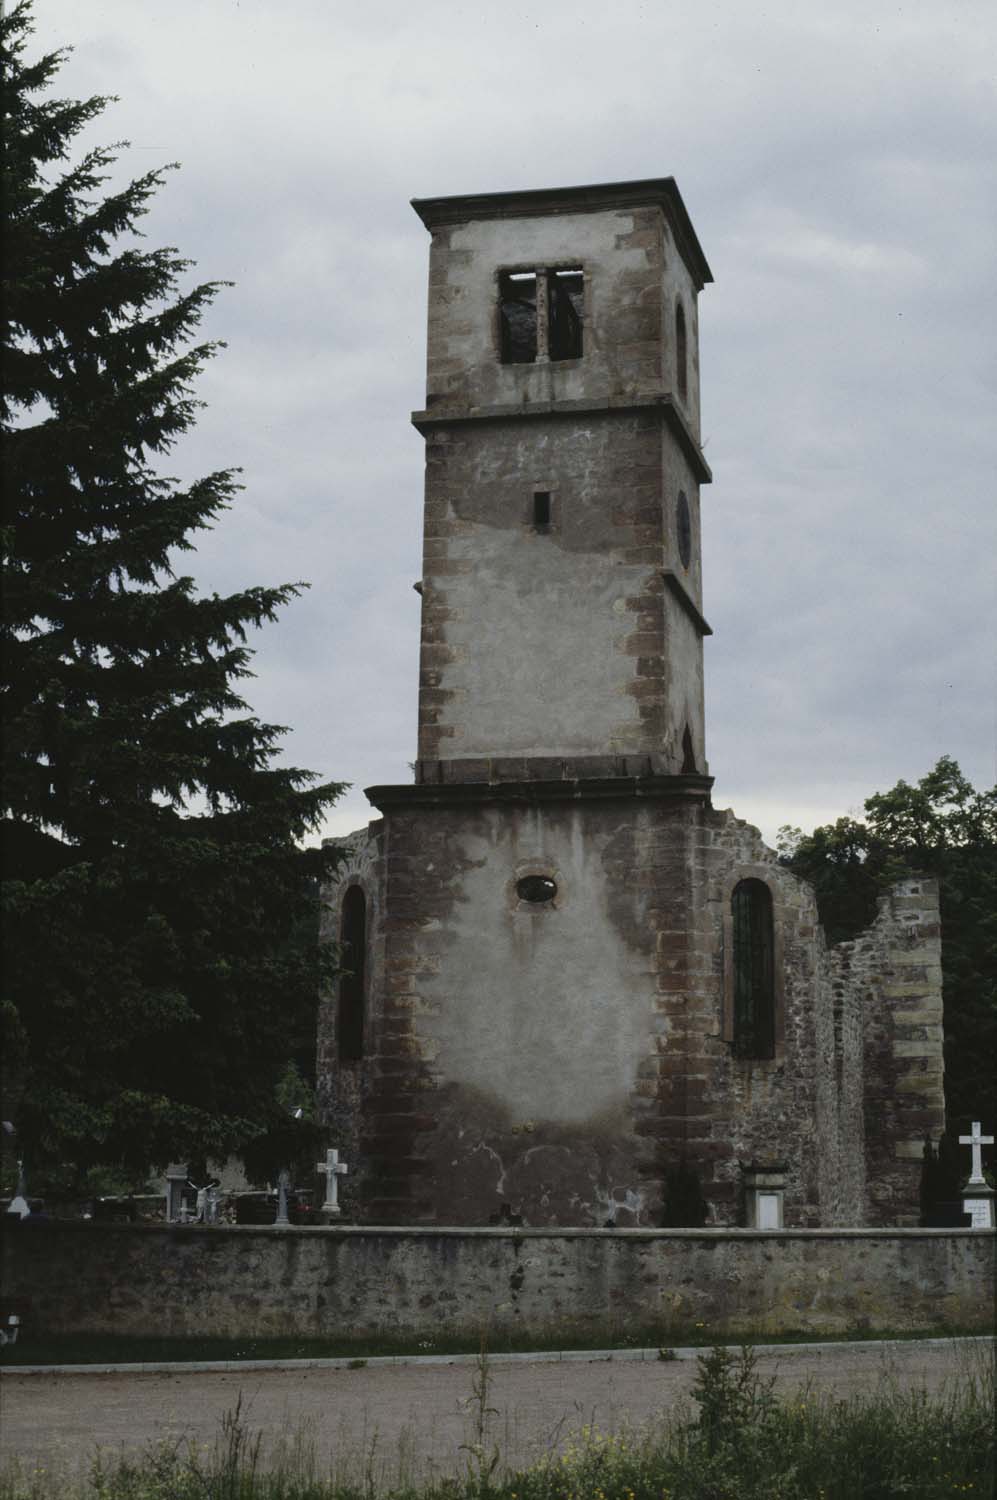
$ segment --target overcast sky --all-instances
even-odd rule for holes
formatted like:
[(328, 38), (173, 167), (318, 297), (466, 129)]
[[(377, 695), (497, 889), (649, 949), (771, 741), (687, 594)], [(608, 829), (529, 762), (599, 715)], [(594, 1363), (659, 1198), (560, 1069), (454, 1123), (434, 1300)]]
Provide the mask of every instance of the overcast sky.
[(312, 589), (257, 639), (256, 677), (246, 691), (259, 717), (288, 726), (287, 759), (352, 784), (327, 829), (343, 833), (367, 821), (364, 785), (410, 780), (415, 750), (423, 443), (407, 419), (423, 403), (428, 235), (407, 202), (414, 197), (675, 175), (716, 280), (700, 297), (703, 433), (715, 483), (703, 493), (708, 747), (715, 802), (758, 824), (771, 842), (780, 823), (824, 823), (952, 753), (979, 787), (995, 781), (995, 376), (997, 9), (990, 1), (775, 0), (764, 6), (706, 0), (516, 3), (274, 0), (36, 0), (36, 48), (75, 47), (56, 84), (59, 95), (118, 94), (86, 141), (130, 140), (121, 165), (128, 176), (179, 160), (144, 225), (151, 244), (173, 244), (197, 263), (197, 279), (233, 279), (212, 310), (206, 332), (229, 343), (200, 381), (207, 410), (167, 467), (181, 477), (241, 464), (246, 492), (185, 566), (208, 591), (307, 579)]

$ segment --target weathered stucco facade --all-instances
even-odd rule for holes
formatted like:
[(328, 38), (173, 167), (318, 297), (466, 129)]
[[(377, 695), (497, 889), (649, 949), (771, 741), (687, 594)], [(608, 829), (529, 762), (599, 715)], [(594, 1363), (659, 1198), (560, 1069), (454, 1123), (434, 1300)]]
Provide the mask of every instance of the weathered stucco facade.
[[(877, 923), (852, 943), (826, 950), (811, 889), (780, 865), (754, 829), (712, 806), (705, 753), (699, 487), (711, 477), (700, 450), (697, 295), (711, 275), (672, 179), (574, 190), (423, 201), (415, 205), (431, 233), (427, 405), (413, 419), (427, 441), (419, 732), (415, 785), (369, 789), (381, 817), (352, 839), (328, 903), (330, 933), (346, 941), (352, 976), (322, 1007), (318, 1076), (326, 1117), (352, 1164), (344, 1195), (348, 1210), (367, 1222), (485, 1224), (510, 1215), (531, 1226), (660, 1224), (666, 1173), (683, 1162), (697, 1171), (712, 1224), (744, 1223), (744, 1171), (763, 1167), (783, 1178), (785, 1224), (803, 1227), (915, 1223), (921, 1140), (942, 1127), (940, 960), (937, 891), (929, 881), (907, 881), (883, 901)], [(745, 1048), (739, 1026), (746, 985), (769, 1009), (765, 1044)], [(738, 890), (764, 902), (752, 948), (734, 913)]]

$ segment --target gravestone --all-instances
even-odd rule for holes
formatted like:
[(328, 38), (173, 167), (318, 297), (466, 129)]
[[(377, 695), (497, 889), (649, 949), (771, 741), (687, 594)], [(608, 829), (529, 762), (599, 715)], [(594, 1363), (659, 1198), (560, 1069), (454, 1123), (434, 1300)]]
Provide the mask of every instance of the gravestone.
[(278, 1193), (277, 1210), (274, 1222), (275, 1227), (287, 1227), (290, 1223), (288, 1211), (288, 1192), (290, 1185), (290, 1173), (288, 1169), (284, 1168), (279, 1171), (277, 1189)]
[(338, 1201), (338, 1177), (348, 1172), (347, 1164), (339, 1161), (339, 1153), (337, 1148), (328, 1148), (325, 1161), (316, 1164), (316, 1169), (319, 1174), (325, 1176), (326, 1181), (325, 1200), (322, 1205), (321, 1212), (331, 1218), (341, 1215), (341, 1207)]
[(982, 1134), (981, 1122), (973, 1121), (970, 1135), (959, 1136), (959, 1143), (970, 1146), (972, 1154), (971, 1174), (963, 1190), (963, 1210), (969, 1217), (972, 1228), (991, 1229), (995, 1227), (994, 1189), (990, 1188), (983, 1173), (982, 1160), (982, 1146), (994, 1144), (994, 1136)]

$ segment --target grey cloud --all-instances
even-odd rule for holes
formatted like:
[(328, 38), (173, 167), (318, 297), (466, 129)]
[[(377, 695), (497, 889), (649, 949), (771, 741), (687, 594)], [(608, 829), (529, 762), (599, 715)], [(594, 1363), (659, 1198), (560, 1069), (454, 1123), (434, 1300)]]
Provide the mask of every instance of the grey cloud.
[[(145, 223), (150, 243), (174, 243), (198, 261), (197, 276), (234, 278), (205, 325), (229, 344), (203, 377), (204, 418), (166, 467), (183, 476), (238, 462), (248, 489), (184, 568), (218, 590), (306, 577), (314, 588), (258, 639), (257, 678), (246, 690), (260, 716), (291, 726), (286, 759), (358, 785), (406, 778), (414, 754), (422, 447), (407, 418), (423, 399), (427, 235), (407, 205), (409, 196), (675, 174), (718, 280), (701, 297), (704, 427), (716, 482), (704, 495), (706, 613), (717, 631), (708, 652), (708, 745), (719, 801), (761, 821), (769, 837), (780, 822), (835, 815), (900, 776), (916, 777), (948, 751), (981, 783), (993, 777), (993, 372), (992, 58), (997, 26), (984, 3), (897, 8), (842, 0), (828, 8), (777, 2), (764, 10), (686, 0), (459, 9), (446, 0), (349, 6), (178, 1), (168, 8), (115, 1), (86, 8), (49, 0), (37, 10), (41, 44), (77, 43), (59, 92), (117, 92), (121, 97), (90, 138), (132, 137), (121, 174), (182, 158)], [(339, 830), (364, 822), (367, 806), (356, 790), (333, 820)]]

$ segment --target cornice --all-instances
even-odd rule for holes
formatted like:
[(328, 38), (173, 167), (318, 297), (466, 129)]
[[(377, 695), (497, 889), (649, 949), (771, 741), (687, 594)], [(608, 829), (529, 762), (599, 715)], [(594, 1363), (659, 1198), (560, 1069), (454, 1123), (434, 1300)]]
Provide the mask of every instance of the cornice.
[(698, 482), (705, 484), (712, 482), (712, 473), (678, 404), (671, 392), (659, 391), (609, 397), (510, 403), (476, 407), (448, 406), (442, 402), (427, 409), (413, 412), (411, 422), (424, 436), (435, 428), (468, 423), (512, 422), (537, 418), (569, 418), (581, 415), (623, 413), (648, 410), (659, 412), (687, 459)]
[(480, 220), (519, 217), (546, 217), (562, 214), (657, 206), (663, 211), (684, 261), (698, 288), (714, 280), (674, 177), (665, 177), (609, 183), (559, 187), (544, 189), (413, 199), (412, 206), (428, 230)]
[(701, 636), (708, 636), (713, 634), (712, 629), (702, 615), (682, 582), (676, 573), (670, 570), (665, 570), (662, 575), (666, 586), (679, 603)]
[(708, 801), (714, 778), (691, 773), (687, 775), (652, 775), (637, 777), (597, 777), (575, 780), (536, 780), (513, 782), (477, 782), (388, 785), (365, 788), (365, 794), (372, 805), (382, 811), (423, 807), (479, 805), (483, 803), (528, 804), (587, 801), (674, 800)]

